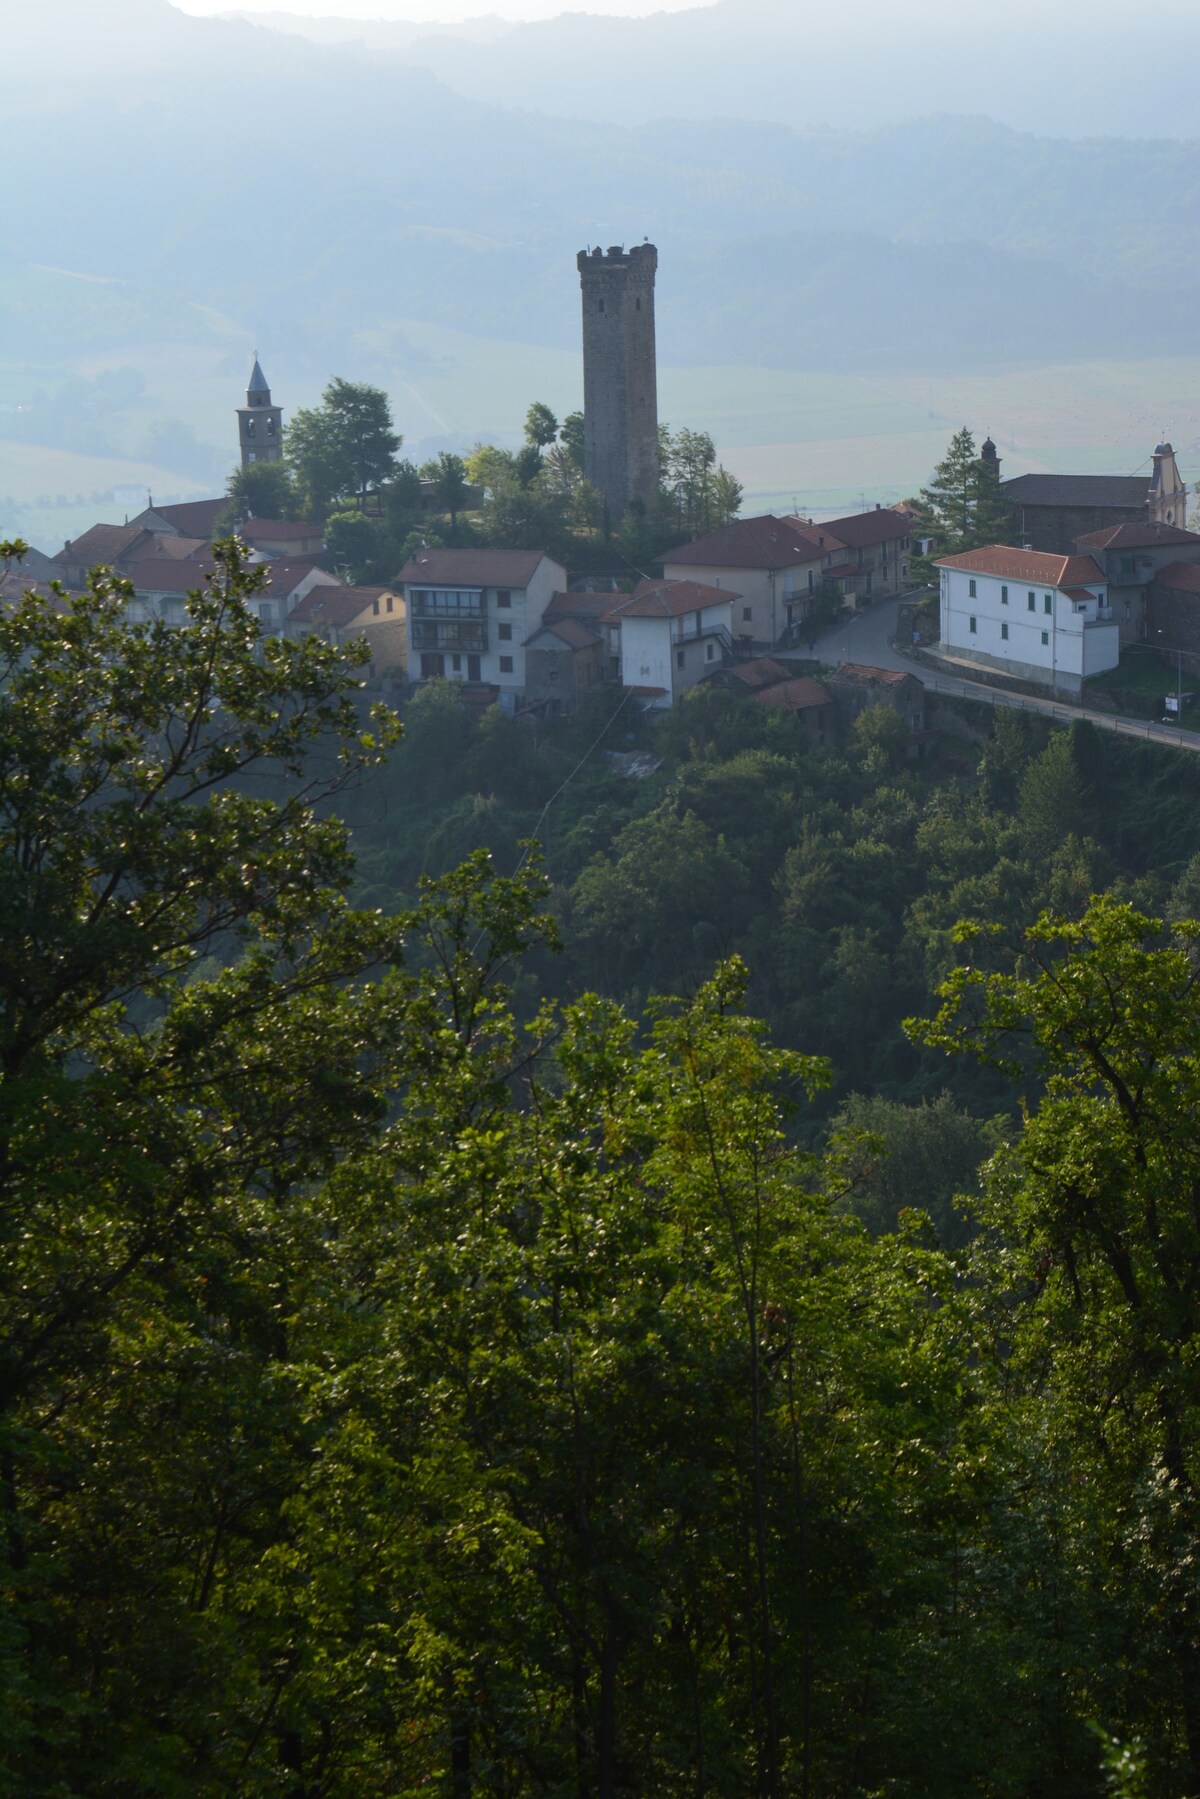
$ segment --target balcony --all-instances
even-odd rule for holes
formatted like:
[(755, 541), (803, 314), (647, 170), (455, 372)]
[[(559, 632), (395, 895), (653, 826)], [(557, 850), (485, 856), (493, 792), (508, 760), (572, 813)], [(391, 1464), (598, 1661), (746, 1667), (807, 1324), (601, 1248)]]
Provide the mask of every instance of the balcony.
[(410, 623), (412, 649), (418, 652), (485, 653), (488, 647), (488, 636), (485, 613), (476, 616), (426, 617), (414, 616)]

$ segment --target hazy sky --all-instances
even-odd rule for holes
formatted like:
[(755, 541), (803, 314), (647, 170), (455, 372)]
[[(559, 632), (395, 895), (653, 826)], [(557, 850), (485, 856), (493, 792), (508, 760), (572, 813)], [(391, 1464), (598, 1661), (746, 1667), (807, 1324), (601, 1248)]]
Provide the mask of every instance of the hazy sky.
[(213, 15), (232, 11), (257, 12), (286, 12), (305, 16), (449, 23), (486, 15), (515, 20), (546, 19), (568, 11), (641, 16), (657, 12), (674, 12), (705, 4), (707, 0), (172, 0), (179, 10), (199, 15)]

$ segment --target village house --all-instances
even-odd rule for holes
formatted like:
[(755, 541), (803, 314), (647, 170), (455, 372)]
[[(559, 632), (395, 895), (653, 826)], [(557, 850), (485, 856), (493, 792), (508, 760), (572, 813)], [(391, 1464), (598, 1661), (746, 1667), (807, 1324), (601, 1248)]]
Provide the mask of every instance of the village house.
[(732, 654), (731, 611), (741, 598), (737, 593), (691, 581), (644, 579), (631, 595), (615, 601), (607, 618), (620, 624), (621, 684), (643, 695), (652, 709), (668, 708), (682, 693), (713, 672)]
[(540, 626), (552, 596), (567, 587), (566, 569), (543, 551), (421, 548), (410, 558), (398, 575), (393, 589), (403, 597), (408, 628), (409, 675), (413, 680), (442, 678), (496, 688), (501, 705), (511, 710), (526, 691), (526, 643)]
[(837, 704), (830, 690), (809, 676), (795, 676), (759, 687), (752, 695), (757, 704), (788, 711), (799, 718), (810, 740), (819, 745), (831, 743), (835, 737)]
[(1078, 695), (1084, 680), (1118, 666), (1120, 646), (1119, 631), (1108, 604), (1106, 578), (1095, 558), (1085, 555), (1066, 556), (992, 545), (936, 560), (940, 578), (940, 624), (942, 653), (1052, 689)]
[(909, 562), (914, 553), (910, 518), (898, 510), (877, 506), (868, 512), (822, 521), (819, 530), (836, 538), (845, 546), (845, 555), (838, 556), (825, 572), (825, 579), (836, 581), (845, 597), (876, 599), (901, 593), (909, 587)]
[[(137, 562), (129, 571), (135, 592), (135, 604), (130, 614), (132, 622), (153, 618), (180, 625), (186, 622), (188, 593), (203, 588), (206, 579), (217, 567), (210, 557), (181, 559), (165, 557), (149, 557)], [(319, 585), (340, 586), (338, 578), (307, 558), (290, 562), (279, 561), (264, 565), (265, 586), (249, 598), (250, 609), (264, 630), (280, 632), (293, 609), (310, 589)]]
[(526, 640), (526, 702), (554, 716), (575, 710), (584, 697), (610, 678), (607, 628), (602, 622), (592, 623), (568, 616), (551, 617), (548, 611), (538, 629)]
[(1200, 671), (1200, 561), (1179, 561), (1158, 570), (1149, 588), (1147, 607), (1147, 637), (1152, 644), (1181, 659), (1179, 666), (1194, 675)]
[(216, 498), (154, 506), (153, 502), (128, 523), (152, 532), (196, 538), (211, 542), (216, 535), (220, 522), (230, 505), (227, 495)]
[(308, 556), (319, 557), (324, 549), (323, 527), (304, 521), (259, 519), (251, 518), (238, 525), (237, 533), (248, 546), (268, 557), (280, 556), (294, 559)]
[(339, 648), (355, 641), (366, 642), (372, 658), (366, 672), (368, 679), (403, 675), (407, 667), (406, 626), (403, 597), (387, 586), (320, 585), (310, 586), (286, 619), (288, 636), (316, 634)]
[(1200, 535), (1174, 525), (1144, 523), (1116, 525), (1077, 538), (1076, 549), (1082, 554), (1093, 556), (1105, 573), (1109, 592), (1109, 605), (1120, 632), (1121, 644), (1139, 640), (1147, 636), (1147, 607), (1150, 589), (1159, 572), (1172, 564), (1200, 562)]
[(905, 671), (847, 662), (840, 665), (831, 677), (831, 690), (836, 703), (839, 731), (847, 732), (861, 712), (871, 707), (885, 706), (901, 715), (913, 740), (919, 740), (926, 729), (925, 687), (916, 675)]
[(841, 561), (851, 573), (851, 554), (841, 539), (825, 526), (811, 526), (798, 519), (763, 515), (736, 521), (666, 553), (661, 560), (668, 577), (726, 589), (736, 595), (732, 623), (733, 641), (741, 654), (774, 647), (804, 622), (812, 597), (820, 589), (828, 571)]
[[(1009, 507), (1013, 539), (1035, 550), (1068, 555), (1080, 537), (1121, 525), (1157, 524), (1187, 527), (1187, 495), (1170, 442), (1161, 442), (1153, 449), (1151, 474), (1125, 475), (1028, 473), (999, 483), (1000, 495)], [(998, 474), (1000, 459), (992, 457)]]

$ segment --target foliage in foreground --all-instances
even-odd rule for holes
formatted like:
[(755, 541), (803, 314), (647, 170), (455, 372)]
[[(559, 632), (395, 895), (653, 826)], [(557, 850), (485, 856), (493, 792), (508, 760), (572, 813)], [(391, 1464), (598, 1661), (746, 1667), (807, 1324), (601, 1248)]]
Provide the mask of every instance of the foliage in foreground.
[(1031, 932), (1015, 970), (981, 958), (954, 975), (927, 1036), (1035, 1073), (1046, 1093), (986, 1172), (982, 1235), (956, 1261), (911, 1204), (875, 1239), (843, 1207), (855, 1144), (824, 1160), (796, 1148), (796, 1126), (830, 1072), (822, 1060), (778, 1049), (744, 1010), (745, 969), (731, 959), (685, 1001), (658, 1003), (647, 1027), (594, 995), (517, 1019), (511, 983), (556, 937), (537, 864), (503, 880), (476, 854), (393, 918), (347, 906), (348, 838), (314, 803), (379, 752), (389, 721), (365, 734), (351, 705), (353, 676), (326, 648), (261, 642), (232, 560), (183, 633), (119, 626), (120, 593), (103, 584), (64, 617), (35, 600), (0, 626), (2, 1340), (0, 1407), (2, 1791), (67, 1796), (619, 1795), (1096, 1794), (1104, 1780), (1180, 1796), (1197, 1790), (1193, 1290), (1200, 1257), (1193, 1091), (1200, 1046), (1190, 926), (1174, 934), (1111, 900)]

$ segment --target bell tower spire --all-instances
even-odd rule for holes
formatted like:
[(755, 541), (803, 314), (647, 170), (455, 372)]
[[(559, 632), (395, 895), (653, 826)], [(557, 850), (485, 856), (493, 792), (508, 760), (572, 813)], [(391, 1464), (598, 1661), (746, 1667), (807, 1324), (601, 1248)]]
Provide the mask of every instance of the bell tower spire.
[(240, 457), (242, 468), (260, 461), (278, 461), (282, 459), (282, 410), (271, 402), (271, 392), (256, 352), (253, 368), (246, 394), (246, 405), (238, 408)]

